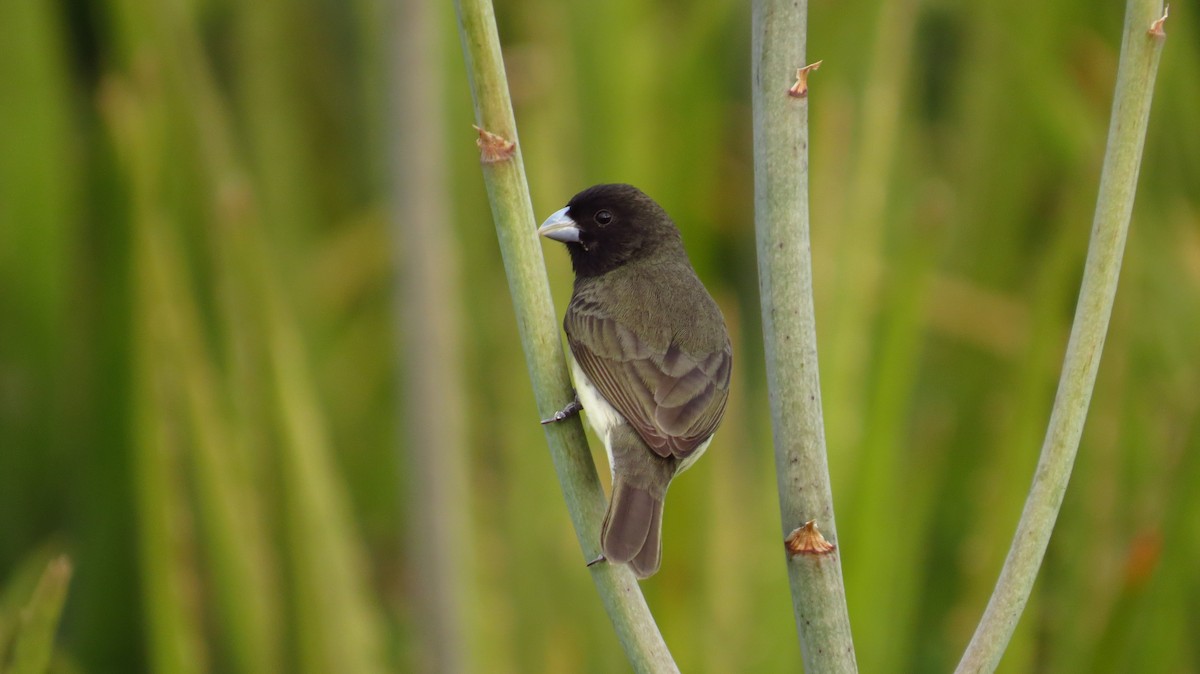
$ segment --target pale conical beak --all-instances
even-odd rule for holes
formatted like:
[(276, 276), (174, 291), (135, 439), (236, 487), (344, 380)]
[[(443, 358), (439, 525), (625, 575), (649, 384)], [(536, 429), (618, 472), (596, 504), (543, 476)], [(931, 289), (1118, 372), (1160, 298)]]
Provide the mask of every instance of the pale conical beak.
[(570, 207), (564, 207), (551, 215), (538, 229), (538, 234), (547, 238), (566, 243), (571, 242), (580, 243), (580, 230), (576, 222), (566, 214)]

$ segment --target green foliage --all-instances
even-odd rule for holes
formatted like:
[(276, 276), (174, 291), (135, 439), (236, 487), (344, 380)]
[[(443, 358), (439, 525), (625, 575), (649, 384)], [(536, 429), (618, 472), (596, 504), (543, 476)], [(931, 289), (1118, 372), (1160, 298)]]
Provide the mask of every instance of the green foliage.
[[(408, 538), (404, 446), (396, 451), (395, 337), (420, 325), (394, 325), (385, 186), (387, 20), (374, 3), (147, 3), (113, 0), (93, 3), (0, 2), (0, 578), (50, 535), (63, 541), (77, 569), (58, 644), (85, 671), (367, 671), (404, 668), (414, 650)], [(958, 660), (989, 594), (1022, 506), (1053, 397), (1091, 223), (1119, 46), (1121, 10), (1076, 0), (1052, 4), (988, 2), (819, 4), (810, 7), (808, 55), (825, 63), (810, 81), (811, 205), (817, 318), (829, 451), (851, 621), (862, 671), (946, 671)], [(793, 671), (799, 659), (782, 561), (755, 282), (749, 101), (750, 16), (745, 3), (528, 2), (500, 4), (499, 24), (536, 214), (550, 213), (579, 188), (598, 181), (635, 181), (677, 217), (698, 270), (720, 301), (735, 334), (735, 394), (712, 450), (671, 489), (662, 572), (641, 586), (682, 671)], [(1200, 555), (1200, 260), (1200, 23), (1184, 12), (1170, 20), (1120, 290), (1076, 469), (1038, 586), (1001, 671), (1192, 671), (1200, 668), (1193, 636), (1200, 607), (1195, 561)], [(580, 558), (534, 408), (481, 180), (469, 97), (451, 7), (441, 3), (442, 52), (431, 54), (443, 78), (450, 214), (463, 290), (444, 299), (461, 310), (466, 409), (446, 411), (446, 423), (464, 426), (469, 448), (472, 581), (467, 617), (476, 661), (486, 672), (621, 671), (627, 666)], [(560, 312), (571, 287), (566, 256), (545, 251)]]
[(46, 562), (42, 553), (31, 556), (13, 578), (9, 579), (0, 596), (0, 672), (7, 674), (44, 674), (51, 665), (56, 635), (72, 572), (71, 563), (64, 555)]

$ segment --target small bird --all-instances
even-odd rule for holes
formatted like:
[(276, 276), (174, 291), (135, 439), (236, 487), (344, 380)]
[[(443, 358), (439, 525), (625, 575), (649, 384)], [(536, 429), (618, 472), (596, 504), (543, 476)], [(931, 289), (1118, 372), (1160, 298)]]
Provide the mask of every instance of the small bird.
[(660, 205), (632, 185), (602, 183), (576, 194), (566, 207), (552, 214), (539, 228), (538, 234), (566, 244), (575, 274), (574, 290), (564, 319), (577, 398), (544, 423), (555, 422), (585, 409), (590, 424), (604, 443), (612, 473), (612, 492), (601, 533), (602, 556), (594, 562), (628, 563), (639, 579), (653, 575), (660, 568), (663, 502), (670, 482), (703, 454), (723, 416), (729, 392), (732, 350), (722, 313), (692, 268), (676, 225)]

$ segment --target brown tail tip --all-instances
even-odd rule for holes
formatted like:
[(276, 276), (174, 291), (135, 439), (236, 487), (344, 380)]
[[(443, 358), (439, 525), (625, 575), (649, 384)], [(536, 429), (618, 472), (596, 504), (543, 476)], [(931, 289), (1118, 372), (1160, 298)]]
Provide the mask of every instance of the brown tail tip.
[(659, 568), (661, 560), (661, 525), (663, 501), (643, 489), (629, 486), (618, 480), (615, 484), (601, 535), (601, 543), (604, 556), (611, 563), (628, 563), (638, 578), (645, 578), (654, 574)]

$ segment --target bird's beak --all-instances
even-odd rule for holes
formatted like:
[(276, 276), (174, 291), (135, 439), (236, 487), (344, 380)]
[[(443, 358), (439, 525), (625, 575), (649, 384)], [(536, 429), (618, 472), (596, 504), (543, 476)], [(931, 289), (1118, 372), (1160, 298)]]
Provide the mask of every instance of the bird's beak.
[(551, 215), (538, 229), (538, 234), (547, 238), (566, 243), (571, 242), (580, 243), (580, 230), (576, 222), (566, 214), (570, 207), (564, 207)]

